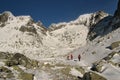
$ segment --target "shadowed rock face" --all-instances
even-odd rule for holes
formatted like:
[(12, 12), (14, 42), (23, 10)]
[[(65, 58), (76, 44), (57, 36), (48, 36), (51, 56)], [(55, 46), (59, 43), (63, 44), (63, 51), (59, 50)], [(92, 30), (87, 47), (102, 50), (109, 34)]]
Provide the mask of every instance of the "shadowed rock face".
[(82, 80), (108, 80), (102, 76), (97, 74), (93, 72), (89, 72), (85, 73)]
[(115, 12), (114, 16), (120, 18), (120, 0), (119, 0), (118, 4), (117, 9)]

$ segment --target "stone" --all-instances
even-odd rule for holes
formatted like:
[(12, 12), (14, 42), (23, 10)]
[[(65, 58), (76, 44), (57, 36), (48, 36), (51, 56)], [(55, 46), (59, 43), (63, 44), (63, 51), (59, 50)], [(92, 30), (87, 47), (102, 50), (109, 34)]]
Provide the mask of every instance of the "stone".
[(31, 68), (38, 67), (38, 61), (29, 59), (29, 58), (22, 54), (18, 53), (15, 54), (9, 59), (5, 62), (6, 66), (10, 66), (8, 67), (14, 66), (21, 65), (27, 68)]
[(107, 79), (100, 75), (94, 72), (88, 72), (86, 73), (85, 73), (82, 80), (107, 80)]

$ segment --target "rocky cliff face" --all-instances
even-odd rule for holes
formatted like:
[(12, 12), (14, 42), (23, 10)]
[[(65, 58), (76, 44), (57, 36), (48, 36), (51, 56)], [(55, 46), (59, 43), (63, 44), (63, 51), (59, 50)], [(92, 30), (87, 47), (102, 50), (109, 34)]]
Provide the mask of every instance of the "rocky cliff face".
[(119, 28), (120, 26), (120, 0), (118, 2), (117, 10), (115, 12), (114, 16), (109, 15), (109, 16), (106, 17), (100, 21), (95, 25), (93, 25), (95, 26), (91, 28), (89, 32), (88, 38), (90, 39), (88, 40), (92, 40), (99, 36), (103, 36)]
[[(118, 9), (115, 14), (115, 16), (110, 16), (102, 11), (99, 11), (94, 13), (82, 15), (80, 17), (73, 21), (56, 24), (54, 24), (48, 29), (47, 29), (43, 26), (41, 22), (34, 22), (34, 20), (29, 16), (17, 16), (11, 15), (13, 14), (9, 12), (5, 12), (1, 14), (0, 15), (0, 79), (15, 80), (50, 80), (48, 79), (55, 80), (75, 80), (79, 78), (81, 80), (107, 80), (105, 79), (112, 80), (119, 80), (120, 78), (120, 32), (119, 3), (118, 5)], [(73, 54), (74, 60), (66, 60), (66, 58), (69, 54)], [(82, 60), (78, 61), (78, 57), (79, 53), (81, 55), (81, 59)], [(92, 41), (87, 41), (87, 37), (90, 40), (92, 39)], [(37, 60), (32, 60), (32, 59), (36, 59)]]
[(120, 0), (119, 0), (118, 4), (117, 9), (115, 12), (114, 16), (120, 18)]

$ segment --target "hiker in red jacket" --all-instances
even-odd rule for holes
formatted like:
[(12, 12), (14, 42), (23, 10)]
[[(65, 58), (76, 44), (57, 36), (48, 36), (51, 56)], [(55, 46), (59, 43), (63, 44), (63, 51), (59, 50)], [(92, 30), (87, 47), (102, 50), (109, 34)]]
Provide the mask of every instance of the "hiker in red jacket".
[(80, 53), (78, 56), (78, 60), (80, 61), (81, 57)]
[(73, 55), (71, 53), (70, 57), (72, 61), (73, 59)]

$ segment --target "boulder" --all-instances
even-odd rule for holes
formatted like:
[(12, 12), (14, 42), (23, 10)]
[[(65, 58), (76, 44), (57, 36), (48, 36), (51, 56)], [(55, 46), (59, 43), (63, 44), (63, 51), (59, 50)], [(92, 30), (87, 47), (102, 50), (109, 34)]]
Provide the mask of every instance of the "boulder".
[(24, 55), (19, 53), (14, 54), (10, 59), (8, 59), (5, 63), (6, 65), (10, 67), (13, 66), (17, 65), (21, 65), (27, 68), (39, 67), (38, 66), (38, 61), (34, 60), (31, 60)]
[(85, 73), (82, 80), (107, 80), (107, 79), (100, 75), (94, 72), (88, 72), (86, 73)]
[(9, 78), (10, 79), (14, 77), (14, 75), (11, 70), (10, 70), (7, 68), (3, 66), (1, 66), (0, 69), (0, 80), (5, 78)]

